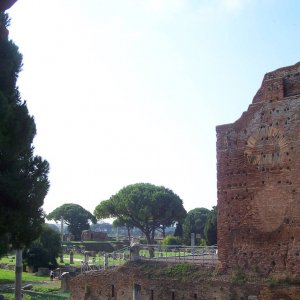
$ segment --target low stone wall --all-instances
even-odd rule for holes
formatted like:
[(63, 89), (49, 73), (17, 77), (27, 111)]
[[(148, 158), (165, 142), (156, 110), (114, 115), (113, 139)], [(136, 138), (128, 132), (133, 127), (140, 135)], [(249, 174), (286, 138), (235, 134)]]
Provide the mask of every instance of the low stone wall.
[[(276, 299), (289, 300), (299, 300), (300, 290), (300, 286), (288, 285), (284, 284), (273, 286), (264, 281), (254, 280), (247, 282), (237, 276), (221, 275), (217, 275), (215, 271), (211, 269), (205, 269), (194, 266), (185, 275), (185, 270), (190, 268), (183, 264), (178, 267), (173, 267), (167, 264), (135, 263), (130, 262), (123, 267), (80, 275), (70, 280), (70, 300), (105, 300), (109, 299), (120, 300), (141, 299), (164, 300), (176, 299), (221, 300), (229, 299), (234, 300), (242, 299), (247, 300), (272, 300)], [(158, 274), (155, 270), (159, 270)]]

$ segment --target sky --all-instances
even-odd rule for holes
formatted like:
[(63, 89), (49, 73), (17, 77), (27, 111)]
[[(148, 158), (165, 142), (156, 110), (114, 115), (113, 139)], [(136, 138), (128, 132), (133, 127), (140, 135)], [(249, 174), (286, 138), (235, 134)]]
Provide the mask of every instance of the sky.
[(174, 191), (182, 200), (187, 211), (197, 207), (210, 208), (217, 204), (216, 181), (216, 126), (236, 121), (248, 107), (260, 85), (265, 73), (300, 61), (300, 0), (71, 0), (20, 0), (8, 11), (11, 18), (10, 37), (18, 46), (23, 56), (23, 69), (18, 81), (20, 92), (36, 122), (37, 134), (34, 141), (35, 152), (50, 162), (49, 180), (51, 185), (43, 207), (47, 214), (64, 203), (75, 203), (92, 212), (101, 201), (108, 199), (126, 185), (143, 182), (164, 186)]

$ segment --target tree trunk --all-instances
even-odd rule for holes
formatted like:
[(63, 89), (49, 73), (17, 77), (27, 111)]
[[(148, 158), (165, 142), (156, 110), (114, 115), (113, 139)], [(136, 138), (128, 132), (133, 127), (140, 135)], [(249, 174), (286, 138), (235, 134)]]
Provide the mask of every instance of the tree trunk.
[(130, 234), (131, 230), (130, 227), (127, 227), (127, 229), (129, 244), (131, 241), (131, 232)]
[[(150, 246), (148, 247), (150, 258), (153, 258), (154, 256), (154, 248)], [(146, 234), (146, 237), (148, 245), (152, 245), (154, 243), (151, 239), (150, 234)]]
[(22, 300), (22, 290), (21, 292), (22, 286), (22, 273), (23, 269), (22, 256), (22, 249), (17, 249), (16, 252), (16, 259), (15, 278), (15, 300)]
[(162, 230), (163, 238), (165, 238), (165, 227), (166, 229), (165, 225), (162, 225)]

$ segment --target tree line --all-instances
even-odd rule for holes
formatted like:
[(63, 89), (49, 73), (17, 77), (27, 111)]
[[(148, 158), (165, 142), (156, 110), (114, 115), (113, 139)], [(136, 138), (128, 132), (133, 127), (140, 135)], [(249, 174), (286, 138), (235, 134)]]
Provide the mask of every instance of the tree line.
[(138, 229), (140, 233), (144, 236), (148, 244), (154, 244), (156, 235), (166, 236), (165, 231), (171, 227), (174, 227), (174, 236), (180, 238), (180, 242), (188, 245), (191, 244), (191, 233), (195, 233), (198, 238), (197, 242), (202, 244), (213, 245), (217, 243), (217, 211), (215, 206), (210, 210), (206, 208), (195, 208), (187, 213), (183, 206), (183, 201), (173, 191), (162, 186), (157, 186), (147, 183), (137, 183), (125, 187), (107, 200), (102, 201), (95, 209), (93, 215), (78, 204), (64, 204), (47, 215), (47, 219), (59, 222), (62, 220), (68, 225), (68, 230), (75, 238), (75, 240), (80, 240), (82, 231), (90, 228), (90, 223), (96, 224), (97, 220), (109, 218), (114, 218), (112, 226), (126, 229), (129, 241), (131, 238), (131, 233), (133, 229)]

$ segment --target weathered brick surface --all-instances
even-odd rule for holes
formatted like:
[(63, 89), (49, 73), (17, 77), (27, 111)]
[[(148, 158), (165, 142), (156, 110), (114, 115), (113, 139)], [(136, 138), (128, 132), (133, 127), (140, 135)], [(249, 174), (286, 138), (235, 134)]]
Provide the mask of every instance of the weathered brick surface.
[[(167, 276), (158, 278), (149, 278), (149, 274), (142, 272), (138, 263), (132, 263), (125, 266), (114, 269), (95, 272), (90, 272), (84, 275), (80, 275), (71, 280), (70, 287), (71, 294), (69, 300), (80, 300), (84, 299), (95, 300), (130, 300), (134, 299), (133, 294), (134, 285), (139, 285), (141, 289), (141, 299), (163, 300), (166, 299), (183, 299), (190, 300), (194, 299), (207, 300), (213, 299), (218, 300), (224, 300), (223, 293), (230, 293), (230, 286), (226, 283), (222, 283), (217, 281), (213, 284), (209, 281), (200, 278), (195, 280), (182, 280), (171, 278)], [(156, 268), (165, 267), (163, 263)]]
[[(123, 267), (115, 269), (97, 272), (91, 272), (71, 279), (70, 286), (71, 293), (70, 300), (134, 300), (133, 291), (135, 285), (140, 285), (141, 297), (142, 300), (177, 300), (181, 299), (190, 300), (238, 300), (242, 299), (247, 300), (300, 300), (300, 286), (282, 285), (271, 288), (266, 284), (258, 280), (242, 284), (236, 283), (233, 277), (220, 275), (212, 276), (212, 272), (208, 272), (206, 277), (205, 272), (200, 271), (200, 276), (197, 270), (188, 277), (181, 277), (173, 278), (169, 276), (152, 276), (145, 270), (145, 266), (140, 267), (139, 263), (130, 263)], [(163, 269), (168, 267), (162, 263), (154, 265), (158, 268)]]
[(242, 114), (241, 118), (232, 124), (217, 126), (217, 175), (218, 197), (218, 253), (221, 264), (224, 269), (231, 268), (258, 269), (265, 274), (276, 274), (294, 276), (300, 275), (300, 153), (300, 62), (293, 66), (282, 68), (266, 74), (259, 89), (247, 111)]

